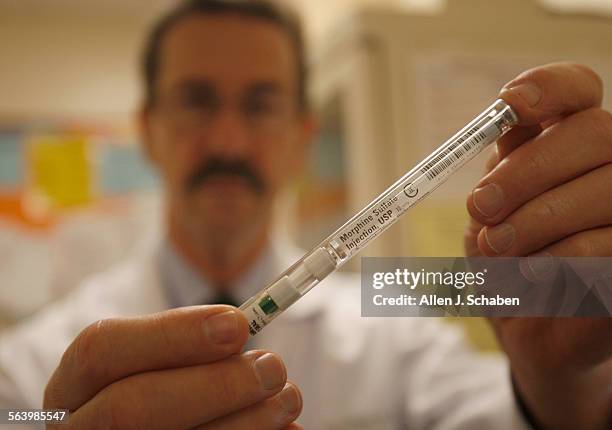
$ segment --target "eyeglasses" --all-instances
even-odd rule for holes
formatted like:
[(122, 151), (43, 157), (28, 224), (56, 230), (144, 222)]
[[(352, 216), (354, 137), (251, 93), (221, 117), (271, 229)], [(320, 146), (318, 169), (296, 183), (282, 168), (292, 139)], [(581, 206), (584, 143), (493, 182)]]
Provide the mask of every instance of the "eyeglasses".
[(195, 88), (181, 89), (160, 97), (156, 103), (156, 107), (176, 129), (186, 133), (199, 133), (206, 132), (225, 109), (231, 109), (237, 112), (242, 123), (251, 133), (272, 134), (283, 130), (296, 118), (297, 108), (295, 101), (291, 97), (272, 88), (268, 85), (260, 85), (253, 88), (237, 101), (232, 103), (225, 101), (209, 86), (199, 86)]

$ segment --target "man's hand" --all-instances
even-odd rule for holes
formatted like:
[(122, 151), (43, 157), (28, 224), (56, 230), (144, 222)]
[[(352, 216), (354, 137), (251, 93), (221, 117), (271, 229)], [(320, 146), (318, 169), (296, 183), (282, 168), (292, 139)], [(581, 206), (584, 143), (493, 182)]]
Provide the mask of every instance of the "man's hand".
[(81, 332), (64, 354), (60, 364), (49, 381), (45, 392), (44, 407), (70, 409), (71, 415), (67, 429), (224, 429), (253, 428), (255, 422), (258, 429), (298, 429), (294, 422), (302, 408), (301, 396), (295, 384), (286, 382), (286, 370), (280, 358), (274, 354), (263, 351), (240, 352), (248, 336), (247, 322), (241, 313), (232, 307), (219, 305), (178, 309), (138, 318), (104, 320), (93, 324)]
[[(519, 125), (500, 140), (488, 174), (482, 179), (468, 198), (467, 205), (472, 220), (466, 236), (467, 255), (518, 256), (550, 254), (554, 256), (612, 256), (612, 114), (600, 108), (603, 95), (602, 80), (591, 70), (580, 65), (561, 63), (537, 68), (522, 74), (505, 86), (500, 95), (516, 110), (520, 120)], [(536, 417), (545, 429), (612, 429), (612, 319), (534, 319), (505, 318), (492, 321), (500, 342), (510, 359), (517, 388)]]

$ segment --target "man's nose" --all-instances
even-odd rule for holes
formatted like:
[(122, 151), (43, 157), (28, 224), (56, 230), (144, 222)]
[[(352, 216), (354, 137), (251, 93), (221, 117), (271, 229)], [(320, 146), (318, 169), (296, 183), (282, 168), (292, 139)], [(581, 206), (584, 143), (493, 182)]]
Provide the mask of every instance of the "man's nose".
[(227, 107), (218, 112), (210, 127), (208, 139), (210, 151), (216, 155), (231, 158), (238, 158), (242, 157), (248, 153), (250, 149), (250, 136), (247, 124), (238, 109)]

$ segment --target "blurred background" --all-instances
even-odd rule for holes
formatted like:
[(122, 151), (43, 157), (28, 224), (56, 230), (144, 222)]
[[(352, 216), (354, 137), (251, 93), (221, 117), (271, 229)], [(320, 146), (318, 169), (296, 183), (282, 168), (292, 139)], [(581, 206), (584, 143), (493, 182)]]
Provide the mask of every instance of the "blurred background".
[[(176, 0), (0, 0), (0, 331), (75, 288), (83, 278), (123, 259), (159, 228), (162, 204), (155, 174), (141, 156), (133, 120), (141, 95), (138, 62), (143, 39), (152, 20)], [(572, 60), (592, 66), (612, 88), (612, 0), (285, 0), (296, 8), (304, 20), (310, 51), (312, 75), (311, 96), (322, 126), (312, 155), (312, 167), (279, 208), (278, 229), (306, 248), (313, 245), (488, 105), (504, 83), (528, 68), (551, 61)], [(483, 171), (484, 154), (460, 173), (366, 250), (363, 255), (462, 256), (462, 233), (467, 220), (464, 199)], [(483, 349), (495, 348), (490, 334), (478, 319), (463, 319), (472, 339)]]

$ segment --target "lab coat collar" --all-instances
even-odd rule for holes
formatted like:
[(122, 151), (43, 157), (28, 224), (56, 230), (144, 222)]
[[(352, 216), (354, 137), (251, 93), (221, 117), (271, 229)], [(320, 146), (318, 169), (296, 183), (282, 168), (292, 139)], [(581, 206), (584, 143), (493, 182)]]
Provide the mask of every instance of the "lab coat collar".
[[(194, 268), (178, 253), (168, 239), (162, 239), (158, 246), (154, 258), (159, 288), (166, 299), (167, 308), (196, 305), (210, 302), (214, 296), (215, 292), (210, 281), (196, 272)], [(288, 241), (275, 237), (271, 237), (266, 248), (251, 267), (242, 275), (230, 289), (229, 293), (241, 303), (245, 301), (273, 280), (302, 256), (305, 252)], [(310, 318), (322, 311), (323, 302), (313, 295), (307, 295), (300, 302), (285, 312), (284, 317), (294, 319)]]
[[(160, 280), (168, 298), (170, 307), (190, 306), (211, 303), (218, 292), (216, 291), (215, 286), (211, 280), (197, 272), (191, 265), (178, 251), (167, 238), (162, 244), (158, 255)], [(267, 246), (255, 262), (244, 274), (228, 287), (227, 293), (240, 303), (244, 302), (255, 293), (268, 280), (270, 273), (274, 271), (273, 249)]]

